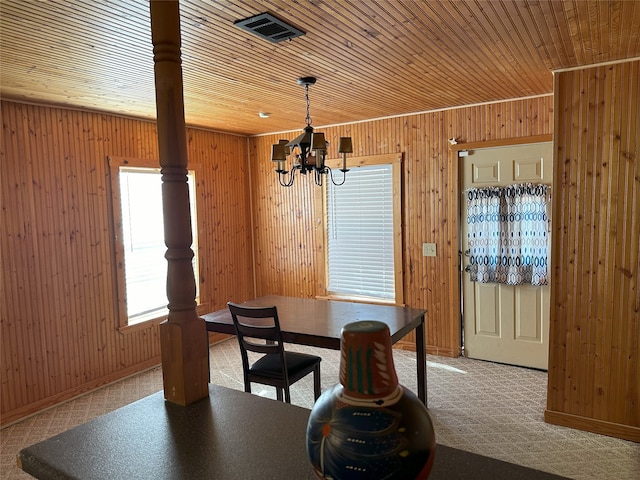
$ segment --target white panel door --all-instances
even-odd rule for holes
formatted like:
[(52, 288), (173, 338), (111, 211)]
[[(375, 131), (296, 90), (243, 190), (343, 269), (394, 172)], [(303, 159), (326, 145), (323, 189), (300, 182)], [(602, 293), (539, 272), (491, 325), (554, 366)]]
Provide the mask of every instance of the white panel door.
[[(548, 365), (549, 301), (549, 286), (486, 284), (471, 282), (469, 273), (462, 272), (464, 348), (467, 357), (547, 370)], [(495, 186), (504, 186), (516, 183), (552, 183), (552, 142), (519, 145), (473, 150), (468, 156), (460, 158), (462, 189)], [(466, 196), (461, 193), (461, 252), (467, 252)], [(463, 253), (463, 266), (469, 265), (468, 257)], [(549, 204), (548, 215), (552, 211)]]

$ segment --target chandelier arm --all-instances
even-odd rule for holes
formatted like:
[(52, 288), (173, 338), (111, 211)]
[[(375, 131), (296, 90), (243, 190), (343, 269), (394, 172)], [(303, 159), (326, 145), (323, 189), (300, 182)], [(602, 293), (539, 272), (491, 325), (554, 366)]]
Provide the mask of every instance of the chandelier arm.
[(341, 170), (343, 173), (343, 178), (341, 183), (338, 183), (334, 181), (333, 172), (331, 168), (327, 166), (326, 165), (326, 170), (328, 170), (330, 179), (334, 186), (340, 186), (344, 184), (346, 180), (346, 172), (349, 170)]
[(293, 167), (289, 173), (289, 177), (288, 181), (284, 182), (283, 179), (284, 179), (287, 172), (278, 172), (278, 178), (279, 184), (283, 187), (290, 187), (293, 185), (294, 179), (295, 169), (294, 170)]

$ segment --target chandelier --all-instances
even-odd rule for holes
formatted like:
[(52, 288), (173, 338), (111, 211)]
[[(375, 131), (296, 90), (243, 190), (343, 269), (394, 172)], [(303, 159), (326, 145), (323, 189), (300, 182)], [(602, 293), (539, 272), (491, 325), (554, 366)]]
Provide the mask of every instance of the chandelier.
[[(340, 137), (338, 152), (343, 155), (341, 172), (343, 172), (342, 181), (338, 183), (334, 181), (332, 169), (325, 164), (328, 144), (323, 133), (315, 132), (311, 124), (312, 122), (309, 111), (310, 104), (309, 97), (309, 86), (316, 83), (316, 77), (304, 77), (297, 79), (297, 83), (305, 87), (306, 109), (306, 124), (302, 134), (290, 141), (284, 139), (273, 145), (271, 160), (277, 163), (276, 173), (281, 187), (292, 187), (297, 170), (304, 175), (308, 173), (313, 173), (315, 184), (322, 187), (324, 175), (335, 185), (341, 185), (345, 182), (347, 169), (346, 164), (346, 153), (353, 153), (351, 137)], [(290, 155), (292, 164), (290, 170), (286, 169), (287, 159)]]

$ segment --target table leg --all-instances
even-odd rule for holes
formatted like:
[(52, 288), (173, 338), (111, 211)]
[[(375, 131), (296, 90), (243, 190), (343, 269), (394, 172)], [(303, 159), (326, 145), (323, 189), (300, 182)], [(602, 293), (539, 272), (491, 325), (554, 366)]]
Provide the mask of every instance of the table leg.
[(419, 324), (415, 331), (416, 343), (417, 378), (418, 398), (422, 400), (425, 406), (427, 406), (427, 380), (426, 361), (425, 340), (424, 315), (422, 315), (420, 324)]

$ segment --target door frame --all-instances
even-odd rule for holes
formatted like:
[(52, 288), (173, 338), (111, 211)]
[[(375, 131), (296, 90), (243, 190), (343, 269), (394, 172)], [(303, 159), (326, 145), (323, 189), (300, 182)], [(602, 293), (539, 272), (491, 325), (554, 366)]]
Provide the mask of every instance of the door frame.
[(458, 309), (457, 322), (452, 321), (450, 326), (452, 338), (457, 341), (453, 349), (456, 356), (460, 356), (464, 354), (464, 346), (462, 343), (462, 330), (463, 326), (462, 305), (463, 300), (462, 283), (462, 256), (461, 233), (460, 186), (461, 182), (460, 171), (459, 152), (464, 151), (471, 151), (477, 149), (520, 145), (534, 143), (553, 142), (553, 134), (538, 135), (506, 139), (502, 139), (483, 141), (464, 143), (458, 143), (449, 146), (449, 159), (450, 165), (454, 166), (453, 170), (455, 178), (455, 189), (456, 193), (455, 197), (454, 206), (456, 213), (454, 217), (455, 224), (454, 227), (455, 237), (452, 243), (458, 250), (458, 263), (457, 267), (458, 273)]

